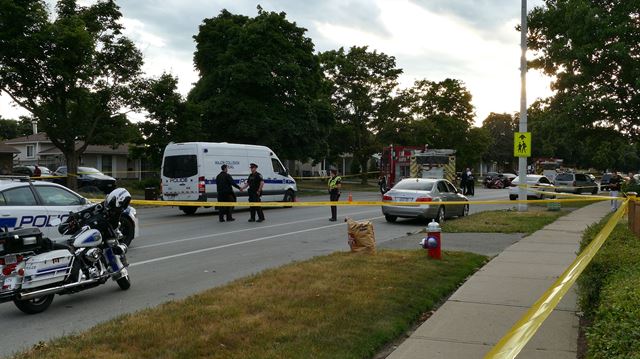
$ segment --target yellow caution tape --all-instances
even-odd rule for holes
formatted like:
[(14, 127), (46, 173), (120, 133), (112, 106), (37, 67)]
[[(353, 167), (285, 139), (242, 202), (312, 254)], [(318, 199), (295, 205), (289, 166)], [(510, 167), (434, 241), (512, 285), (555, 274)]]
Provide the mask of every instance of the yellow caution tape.
[[(502, 204), (535, 203), (558, 203), (581, 202), (590, 202), (614, 199), (610, 197), (600, 197), (596, 198), (588, 197), (584, 198), (557, 199), (537, 200), (501, 200), (469, 201), (454, 201), (442, 202), (438, 201), (428, 202), (401, 202), (379, 201), (321, 201), (299, 202), (213, 202), (191, 201), (173, 201), (151, 200), (133, 200), (130, 202), (134, 205), (171, 206), (222, 207), (234, 207), (238, 206), (243, 207), (249, 206), (270, 207), (302, 207), (325, 206), (406, 206), (443, 205), (447, 206), (451, 205)], [(103, 201), (100, 199), (91, 199), (91, 201)], [(617, 200), (626, 200), (618, 196)]]
[(484, 358), (510, 358), (515, 358), (534, 335), (543, 322), (547, 318), (593, 258), (613, 230), (615, 226), (625, 213), (629, 201), (625, 201), (618, 209), (602, 229), (592, 241), (554, 283), (533, 305), (520, 319), (485, 356)]

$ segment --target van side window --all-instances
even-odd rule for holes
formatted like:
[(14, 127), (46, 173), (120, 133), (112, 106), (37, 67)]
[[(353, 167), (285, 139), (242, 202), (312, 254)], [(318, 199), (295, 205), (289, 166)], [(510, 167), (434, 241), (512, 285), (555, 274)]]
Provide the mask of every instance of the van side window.
[(284, 175), (284, 174), (286, 171), (282, 165), (279, 161), (279, 160), (271, 158), (273, 159), (271, 159), (273, 170), (274, 172), (279, 174)]

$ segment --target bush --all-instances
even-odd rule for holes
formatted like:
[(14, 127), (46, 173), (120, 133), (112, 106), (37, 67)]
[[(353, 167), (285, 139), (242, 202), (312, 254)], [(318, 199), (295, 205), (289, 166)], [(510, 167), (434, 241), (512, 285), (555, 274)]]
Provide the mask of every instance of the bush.
[[(640, 239), (634, 236), (626, 224), (618, 224), (578, 280), (578, 289), (580, 306), (586, 316), (592, 323), (591, 327), (586, 329), (587, 343), (587, 358), (640, 358), (640, 282)], [(590, 227), (585, 231), (581, 245), (581, 251), (589, 244), (609, 219), (608, 216), (598, 224)]]
[(588, 329), (586, 334), (588, 342), (588, 358), (640, 358), (640, 304), (640, 269), (637, 265), (634, 269), (622, 270), (613, 275), (601, 294), (602, 301), (598, 309), (592, 326)]
[[(592, 318), (600, 303), (600, 295), (610, 276), (621, 270), (640, 265), (640, 242), (628, 228), (626, 224), (618, 224), (600, 250), (579, 278), (578, 283), (579, 303), (582, 310), (588, 318)], [(598, 224), (589, 227), (585, 232), (581, 245), (581, 251), (586, 247), (602, 228), (609, 219), (609, 215)]]

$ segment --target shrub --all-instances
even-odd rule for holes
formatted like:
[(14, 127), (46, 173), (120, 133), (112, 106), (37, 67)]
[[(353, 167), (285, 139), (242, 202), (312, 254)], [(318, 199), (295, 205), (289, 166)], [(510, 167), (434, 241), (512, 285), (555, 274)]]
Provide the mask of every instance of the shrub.
[(636, 266), (635, 268), (622, 270), (611, 276), (609, 283), (603, 289), (601, 295), (601, 303), (595, 315), (593, 325), (587, 330), (588, 348), (588, 358), (640, 358), (640, 304), (640, 267)]
[[(628, 228), (626, 224), (618, 224), (600, 250), (582, 274), (578, 280), (579, 305), (587, 317), (591, 318), (598, 307), (600, 303), (600, 299), (601, 291), (610, 276), (620, 270), (639, 265), (640, 261), (640, 242)], [(581, 251), (587, 246), (608, 220), (609, 215), (598, 224), (589, 227), (585, 232), (581, 245)]]

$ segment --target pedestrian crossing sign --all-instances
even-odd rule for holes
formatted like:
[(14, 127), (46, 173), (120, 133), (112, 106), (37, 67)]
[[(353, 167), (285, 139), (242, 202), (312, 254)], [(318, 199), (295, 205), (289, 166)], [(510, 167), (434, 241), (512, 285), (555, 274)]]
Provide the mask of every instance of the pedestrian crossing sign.
[(514, 137), (514, 157), (531, 157), (531, 132), (515, 132)]

